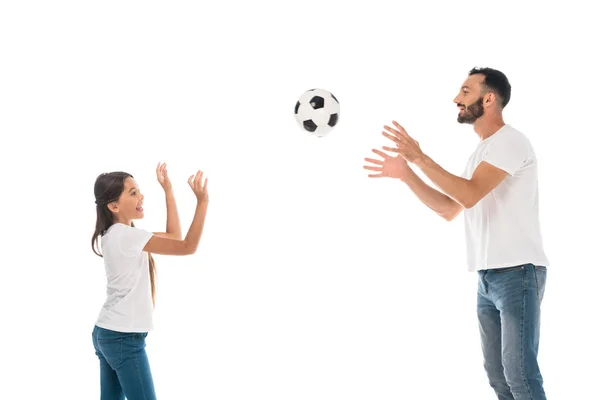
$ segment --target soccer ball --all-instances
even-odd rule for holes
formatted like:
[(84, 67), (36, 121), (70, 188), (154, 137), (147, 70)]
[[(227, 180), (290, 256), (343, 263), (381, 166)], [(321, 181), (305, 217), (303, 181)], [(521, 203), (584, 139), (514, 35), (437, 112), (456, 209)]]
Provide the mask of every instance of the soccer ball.
[(322, 137), (331, 131), (338, 123), (340, 111), (340, 106), (338, 101), (334, 95), (327, 90), (319, 89), (312, 89), (303, 93), (300, 97), (295, 106), (295, 118), (302, 129), (312, 135)]

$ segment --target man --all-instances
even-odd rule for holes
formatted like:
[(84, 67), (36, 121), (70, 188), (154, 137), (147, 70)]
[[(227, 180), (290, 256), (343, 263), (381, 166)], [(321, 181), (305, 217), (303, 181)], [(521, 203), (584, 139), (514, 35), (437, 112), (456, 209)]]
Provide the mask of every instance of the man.
[[(426, 205), (446, 220), (451, 221), (464, 209), (468, 270), (478, 272), (477, 309), (485, 368), (490, 384), (500, 400), (546, 400), (542, 377), (537, 360), (540, 329), (540, 308), (544, 293), (548, 262), (543, 248), (539, 222), (537, 162), (533, 148), (523, 133), (504, 123), (502, 112), (510, 100), (511, 86), (503, 72), (488, 68), (474, 68), (470, 72), (454, 101), (459, 108), (458, 123), (471, 124), (481, 140), (469, 159), (464, 173), (460, 177), (447, 172), (422, 151), (417, 141), (410, 137), (404, 128), (394, 121), (394, 127), (384, 126), (384, 136), (394, 142), (395, 147), (383, 146), (383, 150), (399, 154), (393, 157), (387, 153), (372, 149), (381, 159), (365, 158), (371, 165), (364, 165), (365, 170), (377, 171), (367, 176), (399, 178)], [(442, 192), (428, 185), (409, 167), (408, 163), (416, 165)]]

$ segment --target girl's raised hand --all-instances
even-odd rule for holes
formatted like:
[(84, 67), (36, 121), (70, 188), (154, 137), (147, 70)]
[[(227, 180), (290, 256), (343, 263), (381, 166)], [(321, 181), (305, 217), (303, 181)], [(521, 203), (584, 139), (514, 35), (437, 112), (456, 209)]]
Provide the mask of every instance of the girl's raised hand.
[(204, 203), (208, 203), (207, 178), (203, 179), (203, 172), (199, 169), (195, 175), (191, 175), (188, 179), (188, 183), (192, 189), (198, 200), (198, 202)]
[(165, 191), (171, 190), (172, 188), (171, 182), (168, 176), (167, 170), (166, 167), (166, 163), (159, 163), (156, 169), (157, 177), (158, 181)]

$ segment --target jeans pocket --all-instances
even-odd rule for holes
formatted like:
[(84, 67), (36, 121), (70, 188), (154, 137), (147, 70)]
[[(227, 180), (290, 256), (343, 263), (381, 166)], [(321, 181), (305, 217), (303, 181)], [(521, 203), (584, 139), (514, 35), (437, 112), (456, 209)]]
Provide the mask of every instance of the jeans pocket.
[(98, 339), (97, 341), (98, 349), (102, 355), (106, 360), (111, 367), (111, 368), (115, 369), (122, 363), (123, 359), (123, 338), (115, 337), (117, 338), (105, 339)]
[(145, 334), (141, 333), (137, 333), (122, 339), (121, 348), (123, 361), (131, 358), (135, 358), (139, 357), (139, 354), (145, 350), (146, 346), (145, 338)]
[(111, 330), (102, 328), (99, 328), (97, 332), (97, 343), (98, 349), (110, 366), (114, 369), (122, 363), (124, 358), (124, 342), (136, 335), (135, 333), (121, 332)]

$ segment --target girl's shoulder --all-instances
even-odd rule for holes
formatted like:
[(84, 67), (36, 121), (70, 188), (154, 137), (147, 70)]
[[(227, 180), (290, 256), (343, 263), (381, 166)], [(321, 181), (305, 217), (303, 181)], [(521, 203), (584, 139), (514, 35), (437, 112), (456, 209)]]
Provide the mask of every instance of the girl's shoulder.
[(105, 241), (102, 242), (109, 246), (117, 246), (122, 251), (128, 253), (140, 253), (147, 242), (151, 237), (153, 233), (137, 227), (127, 225), (120, 223), (116, 223), (110, 227), (104, 237)]

